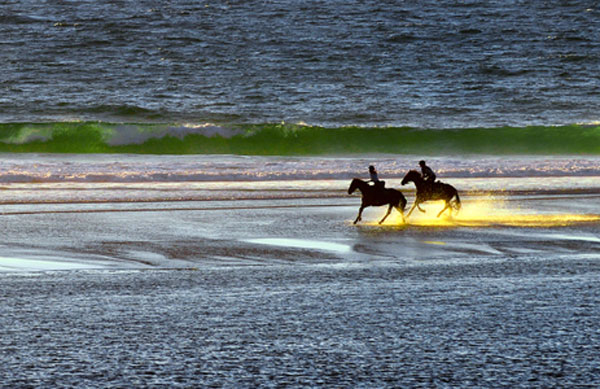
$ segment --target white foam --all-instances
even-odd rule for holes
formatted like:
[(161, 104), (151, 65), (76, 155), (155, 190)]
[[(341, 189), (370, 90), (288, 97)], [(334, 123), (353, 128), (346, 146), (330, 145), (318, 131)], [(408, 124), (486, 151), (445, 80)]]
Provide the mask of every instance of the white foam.
[(209, 137), (214, 137), (219, 136), (225, 138), (231, 138), (241, 132), (238, 130), (209, 123), (203, 124), (184, 124), (180, 126), (171, 126), (151, 131), (141, 131), (137, 126), (131, 125), (122, 125), (117, 127), (114, 133), (106, 143), (111, 146), (135, 144), (141, 144), (150, 139), (159, 139), (168, 136), (175, 137), (179, 139), (184, 139), (186, 135), (194, 134)]
[[(244, 156), (228, 155), (171, 155), (89, 154), (80, 155), (13, 153), (2, 154), (2, 168), (0, 172), (0, 183), (33, 182), (148, 182), (243, 181), (318, 180), (344, 180), (344, 190), (353, 177), (368, 178), (367, 166), (375, 161), (381, 178), (386, 180), (387, 186), (405, 190), (413, 190), (413, 185), (401, 187), (401, 180), (409, 169), (414, 169), (419, 156), (319, 157)], [(561, 189), (596, 188), (600, 174), (600, 157), (592, 156), (567, 158), (563, 157), (515, 157), (501, 159), (488, 157), (448, 157), (429, 159), (440, 179), (462, 190), (485, 190), (491, 187), (509, 190), (550, 189)], [(183, 126), (175, 131), (167, 128), (143, 132), (134, 127), (125, 127), (114, 135), (108, 143), (113, 145), (122, 144), (142, 143), (151, 137), (161, 137), (167, 134), (182, 139), (189, 134), (202, 134), (206, 136), (232, 136), (236, 130), (217, 126), (193, 128)]]

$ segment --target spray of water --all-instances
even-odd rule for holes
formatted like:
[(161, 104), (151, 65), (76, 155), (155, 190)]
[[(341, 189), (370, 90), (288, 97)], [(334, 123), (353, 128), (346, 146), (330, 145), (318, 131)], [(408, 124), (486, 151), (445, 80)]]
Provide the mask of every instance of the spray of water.
[[(451, 214), (447, 212), (438, 218), (437, 214), (443, 207), (443, 202), (430, 202), (421, 206), (427, 212), (423, 213), (416, 209), (406, 221), (406, 225), (426, 227), (487, 227), (502, 226), (525, 227), (553, 227), (566, 226), (575, 224), (600, 222), (600, 214), (580, 214), (542, 213), (531, 210), (513, 206), (503, 200), (491, 197), (482, 199), (464, 202), (460, 212)], [(404, 225), (400, 215), (396, 213), (387, 220), (385, 225)]]

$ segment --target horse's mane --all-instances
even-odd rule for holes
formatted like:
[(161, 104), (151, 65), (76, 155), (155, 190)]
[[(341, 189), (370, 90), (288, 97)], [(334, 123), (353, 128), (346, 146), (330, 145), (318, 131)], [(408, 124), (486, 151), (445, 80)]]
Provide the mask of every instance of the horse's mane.
[(420, 173), (416, 170), (412, 169), (407, 172), (406, 176), (413, 175), (419, 175), (417, 176), (421, 177), (421, 173)]

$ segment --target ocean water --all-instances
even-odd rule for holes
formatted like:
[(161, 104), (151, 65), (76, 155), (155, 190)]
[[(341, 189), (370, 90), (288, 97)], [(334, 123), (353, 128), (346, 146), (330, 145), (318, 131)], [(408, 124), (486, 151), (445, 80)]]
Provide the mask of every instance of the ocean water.
[[(600, 10), (592, 1), (227, 1), (72, 1), (5, 1), (0, 9), (0, 250), (1, 346), (0, 387), (364, 386), (369, 387), (597, 387), (600, 382), (598, 344), (600, 236), (600, 118)], [(401, 190), (412, 205), (416, 190), (400, 180), (424, 158), (441, 180), (458, 188), (463, 203), (460, 213), (435, 217), (442, 205), (430, 202), (404, 222), (397, 210), (380, 226), (385, 207), (366, 209), (359, 225), (354, 225), (361, 195), (346, 193), (352, 177), (368, 178), (366, 166), (374, 164), (387, 186)]]
[(512, 1), (410, 1), (225, 1), (92, 1), (45, 2), (27, 1), (5, 1), (0, 12), (0, 44), (2, 64), (0, 75), (0, 122), (23, 122), (87, 120), (108, 122), (225, 123), (303, 123), (329, 127), (354, 125), (429, 128), (511, 127), (566, 125), (597, 122), (600, 109), (598, 70), (600, 66), (600, 10), (595, 2), (581, 0), (532, 2)]

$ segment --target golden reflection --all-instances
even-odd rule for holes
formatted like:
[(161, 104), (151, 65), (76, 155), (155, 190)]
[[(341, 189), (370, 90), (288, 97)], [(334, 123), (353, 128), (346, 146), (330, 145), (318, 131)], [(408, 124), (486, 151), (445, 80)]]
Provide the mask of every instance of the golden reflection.
[(422, 241), (422, 243), (433, 245), (446, 245), (446, 243), (441, 241)]
[[(485, 227), (502, 226), (525, 227), (557, 227), (583, 223), (600, 222), (600, 214), (589, 214), (531, 213), (534, 211), (511, 207), (501, 200), (489, 198), (481, 200), (464, 202), (460, 212), (449, 215), (448, 211), (437, 219), (437, 214), (444, 206), (444, 202), (429, 202), (424, 205), (425, 213), (415, 210), (406, 221), (406, 225), (429, 227)], [(400, 214), (393, 212), (385, 225), (404, 225)]]

